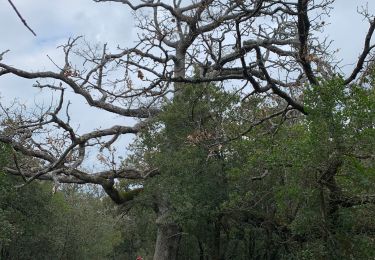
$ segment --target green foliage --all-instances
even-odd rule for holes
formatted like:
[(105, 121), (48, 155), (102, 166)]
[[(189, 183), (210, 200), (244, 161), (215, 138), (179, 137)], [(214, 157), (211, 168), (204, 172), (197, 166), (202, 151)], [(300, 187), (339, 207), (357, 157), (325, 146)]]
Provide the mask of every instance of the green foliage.
[[(367, 205), (345, 208), (334, 204), (335, 194), (321, 178), (334, 159), (342, 162), (330, 180), (337, 184), (342, 196), (351, 197), (374, 193), (374, 161), (370, 157), (374, 154), (375, 92), (371, 86), (344, 85), (342, 79), (338, 77), (306, 90), (304, 94), (308, 116), (286, 121), (275, 130), (270, 122), (266, 122), (248, 131), (248, 122), (263, 118), (265, 114), (274, 113), (277, 108), (263, 104), (257, 97), (251, 98), (240, 106), (235, 105), (238, 98), (212, 85), (185, 85), (182, 90), (138, 142), (136, 149), (137, 159), (150, 168), (157, 167), (162, 174), (145, 183), (145, 198), (152, 202), (155, 194), (163, 194), (172, 205), (173, 211), (168, 220), (179, 224), (183, 231), (179, 253), (180, 259), (200, 259), (220, 256), (225, 259), (369, 259), (374, 255), (373, 232), (366, 232), (364, 227), (373, 230), (374, 224), (370, 219), (373, 206)], [(245, 130), (247, 134), (228, 143), (224, 141)], [(272, 123), (282, 122), (281, 118), (275, 118)]]
[[(373, 156), (375, 152), (375, 93), (371, 76), (363, 85), (345, 86), (342, 78), (338, 77), (307, 89), (304, 94), (307, 116), (297, 116), (283, 122), (283, 115), (252, 128), (248, 124), (278, 110), (272, 105), (262, 104), (260, 97), (253, 97), (239, 105), (237, 96), (211, 84), (183, 85), (173, 101), (165, 106), (163, 112), (141, 136), (134, 147), (134, 155), (127, 163), (149, 169), (156, 168), (162, 173), (146, 181), (123, 181), (117, 185), (133, 202), (116, 210), (94, 193), (71, 186), (54, 195), (50, 194), (51, 185), (46, 183), (34, 183), (19, 191), (12, 189), (19, 180), (0, 174), (0, 241), (4, 258), (27, 259), (26, 254), (38, 259), (133, 259), (140, 254), (146, 259), (152, 258), (157, 228), (155, 223), (159, 215), (157, 201), (162, 198), (171, 210), (163, 221), (178, 224), (182, 230), (178, 259), (374, 259), (375, 237), (374, 205), (370, 203), (344, 204), (339, 199), (375, 194), (375, 168)], [(9, 153), (4, 146), (0, 158), (4, 166)], [(247, 134), (235, 137), (240, 132)], [(274, 123), (281, 123), (275, 128)]]
[[(162, 130), (146, 134), (143, 143), (147, 146), (149, 163), (159, 168), (163, 174), (157, 180), (158, 185), (163, 185), (163, 190), (169, 194), (176, 208), (179, 212), (176, 217), (188, 219), (198, 214), (204, 214), (207, 207), (207, 212), (211, 212), (212, 203), (216, 205), (223, 199), (225, 188), (221, 189), (223, 176), (223, 162), (220, 157), (220, 149), (214, 145), (221, 139), (220, 126), (224, 119), (225, 105), (229, 101), (213, 86), (191, 86), (186, 85), (183, 90), (175, 99), (173, 103), (165, 107), (165, 111), (159, 118), (157, 124), (163, 126)], [(199, 212), (195, 212), (193, 208), (199, 208)], [(197, 207), (197, 203), (202, 203)]]
[[(231, 144), (232, 157), (228, 160), (232, 164), (229, 170), (229, 200), (224, 203), (224, 209), (230, 213), (230, 219), (235, 214), (239, 215), (238, 225), (244, 225), (243, 219), (250, 219), (250, 230), (259, 229), (257, 221), (264, 223), (272, 223), (272, 237), (259, 236), (259, 240), (268, 240), (276, 254), (287, 259), (308, 259), (337, 258), (370, 259), (373, 254), (374, 241), (372, 232), (365, 232), (360, 222), (370, 217), (372, 206), (364, 205), (351, 208), (338, 207), (337, 210), (330, 204), (335, 194), (319, 180), (329, 166), (332, 158), (342, 161), (342, 165), (333, 177), (343, 195), (349, 197), (375, 193), (374, 186), (374, 160), (370, 158), (374, 153), (375, 98), (373, 88), (354, 85), (344, 86), (342, 78), (336, 78), (307, 90), (305, 94), (305, 104), (309, 115), (291, 124), (284, 123), (275, 134), (268, 134), (262, 126), (256, 128), (244, 138)], [(258, 254), (269, 257), (265, 251), (270, 250), (266, 243), (260, 244), (254, 243), (261, 247), (256, 248)], [(261, 229), (261, 233), (266, 234), (271, 231), (266, 226)], [(366, 222), (366, 226), (370, 231), (373, 227), (373, 222)], [(360, 209), (361, 214), (350, 214)], [(353, 239), (359, 236), (363, 239)]]
[[(145, 184), (147, 193), (160, 194), (167, 198), (173, 211), (169, 216), (169, 220), (179, 224), (187, 235), (182, 237), (182, 244), (197, 246), (200, 240), (207, 254), (213, 250), (217, 222), (220, 220), (220, 206), (227, 198), (226, 169), (224, 152), (221, 148), (221, 142), (225, 139), (224, 130), (226, 122), (230, 117), (229, 109), (236, 98), (232, 95), (224, 93), (217, 87), (209, 84), (195, 85), (186, 84), (175, 97), (172, 103), (164, 107), (163, 113), (159, 116), (151, 129), (144, 133), (137, 148), (146, 163), (152, 168), (157, 168), (163, 173)], [(184, 252), (185, 246), (179, 250), (181, 256), (188, 255), (192, 257), (191, 253)]]
[(144, 198), (138, 199), (138, 197), (134, 207), (128, 212), (124, 213), (122, 208), (120, 208), (117, 213), (121, 215), (117, 223), (117, 228), (121, 233), (121, 240), (114, 249), (111, 255), (112, 259), (136, 259), (137, 256), (141, 256), (145, 259), (152, 259), (154, 250), (156, 233), (155, 214), (149, 207), (144, 207)]
[[(106, 208), (99, 197), (87, 192), (80, 192), (67, 187), (64, 192), (59, 192), (52, 194), (52, 183), (40, 182), (34, 182), (19, 189), (14, 188), (21, 183), (21, 179), (6, 175), (0, 172), (0, 259), (108, 259), (115, 245), (119, 244), (120, 234), (115, 225), (115, 219)], [(3, 167), (7, 162), (10, 152), (5, 146), (1, 146), (0, 158)]]
[(121, 242), (121, 234), (116, 226), (117, 218), (112, 216), (111, 209), (107, 207), (99, 197), (92, 191), (81, 189), (76, 186), (66, 186), (61, 193), (54, 197), (55, 202), (60, 204), (64, 211), (60, 210), (58, 218), (55, 219), (55, 229), (53, 233), (55, 234), (55, 241), (59, 242), (61, 251), (59, 253), (63, 259), (109, 259), (115, 246)]

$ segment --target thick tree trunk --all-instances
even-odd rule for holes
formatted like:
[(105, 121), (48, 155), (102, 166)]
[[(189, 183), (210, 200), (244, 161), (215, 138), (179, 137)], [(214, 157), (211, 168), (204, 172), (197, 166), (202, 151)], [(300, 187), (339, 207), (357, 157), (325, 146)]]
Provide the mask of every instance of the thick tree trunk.
[[(168, 198), (163, 197), (158, 200), (157, 206), (157, 212), (159, 216), (156, 221), (157, 227), (157, 237), (155, 246), (155, 250), (153, 260), (173, 260), (177, 259), (178, 250), (181, 236), (181, 228), (176, 224), (172, 222), (168, 218), (170, 210), (168, 203)], [(176, 50), (176, 60), (174, 64), (174, 78), (184, 78), (186, 70), (185, 58), (186, 54), (186, 49), (180, 46)], [(176, 91), (174, 96), (178, 95), (184, 83), (175, 83), (174, 86)]]
[(173, 260), (177, 259), (177, 256), (180, 239), (180, 233), (181, 231), (178, 225), (170, 223), (166, 224), (158, 224), (156, 244), (155, 247), (155, 251), (154, 255), (153, 260)]
[(181, 230), (180, 226), (175, 223), (171, 217), (171, 209), (168, 202), (169, 200), (164, 196), (160, 196), (156, 201), (156, 207), (157, 217), (156, 221), (157, 229), (157, 235), (153, 260), (173, 260), (177, 259), (177, 255), (181, 236)]

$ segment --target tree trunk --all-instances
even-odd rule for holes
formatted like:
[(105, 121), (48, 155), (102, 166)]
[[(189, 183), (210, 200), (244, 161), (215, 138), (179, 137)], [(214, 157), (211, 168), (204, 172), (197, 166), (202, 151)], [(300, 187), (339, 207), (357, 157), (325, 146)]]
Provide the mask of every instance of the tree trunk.
[(213, 247), (212, 260), (220, 260), (221, 258), (221, 250), (220, 246), (221, 240), (221, 232), (219, 222), (219, 220), (214, 223), (214, 242)]
[[(153, 260), (173, 260), (177, 259), (178, 250), (181, 236), (181, 228), (176, 224), (172, 222), (168, 218), (170, 211), (168, 203), (169, 199), (162, 196), (159, 200), (157, 204), (157, 212), (159, 216), (156, 221), (157, 227), (157, 237), (155, 246), (155, 250)], [(186, 48), (180, 47), (176, 49), (176, 57), (177, 59), (174, 64), (174, 77), (179, 78), (184, 78), (186, 70), (185, 58), (186, 54)], [(184, 83), (174, 83), (175, 92), (175, 97), (179, 94), (182, 87)]]
[(153, 260), (173, 260), (177, 259), (177, 254), (181, 235), (181, 231), (179, 226), (175, 224), (171, 223), (158, 223), (157, 236), (154, 255)]
[(162, 195), (163, 196), (156, 197), (156, 208), (157, 217), (156, 221), (157, 229), (157, 236), (155, 246), (155, 250), (153, 260), (173, 260), (177, 259), (177, 255), (180, 241), (181, 234), (181, 230), (180, 226), (175, 223), (171, 217), (171, 209), (168, 202), (169, 201), (167, 197)]

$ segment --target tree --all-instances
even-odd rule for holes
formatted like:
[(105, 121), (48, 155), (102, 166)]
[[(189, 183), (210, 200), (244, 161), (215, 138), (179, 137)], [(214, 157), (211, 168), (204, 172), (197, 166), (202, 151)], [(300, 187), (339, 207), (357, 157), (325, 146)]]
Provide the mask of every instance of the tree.
[[(126, 165), (116, 162), (116, 152), (112, 147), (121, 135), (140, 134), (149, 128), (163, 125), (153, 125), (162, 114), (167, 103), (175, 102), (184, 90), (195, 84), (200, 88), (207, 88), (212, 82), (239, 95), (242, 100), (232, 107), (241, 106), (244, 117), (232, 115), (239, 127), (234, 124), (216, 141), (224, 145), (240, 138), (260, 124), (277, 128), (276, 119), (282, 122), (291, 117), (309, 114), (309, 110), (303, 103), (303, 95), (308, 87), (325, 88), (325, 82), (333, 78), (337, 70), (331, 60), (333, 54), (315, 34), (324, 27), (324, 19), (333, 0), (311, 1), (307, 0), (289, 1), (260, 0), (242, 1), (228, 1), (204, 0), (184, 4), (178, 0), (169, 5), (161, 1), (141, 1), (138, 5), (126, 0), (96, 0), (96, 2), (119, 2), (134, 10), (140, 32), (139, 41), (134, 48), (119, 49), (117, 53), (110, 52), (107, 47), (90, 46), (79, 48), (80, 37), (71, 39), (62, 48), (66, 58), (62, 66), (57, 65), (57, 71), (26, 71), (0, 62), (0, 77), (7, 74), (29, 79), (39, 79), (34, 86), (59, 93), (59, 102), (53, 106), (27, 113), (21, 109), (8, 109), (2, 106), (2, 125), (0, 141), (11, 145), (16, 152), (13, 165), (5, 168), (8, 173), (21, 176), (26, 184), (38, 179), (66, 183), (89, 183), (101, 185), (112, 200), (119, 204), (129, 204), (158, 176), (169, 176), (160, 168), (148, 168), (150, 164)], [(126, 118), (134, 118), (138, 120), (136, 124), (117, 125), (79, 135), (71, 125), (69, 113), (69, 101), (64, 100), (66, 89), (72, 90), (75, 94), (83, 97), (89, 105)], [(176, 223), (158, 222), (154, 259), (172, 259), (176, 256), (182, 227)], [(375, 46), (371, 44), (375, 21), (369, 14), (364, 13), (370, 24), (362, 52), (352, 73), (339, 84), (349, 90), (362, 73), (367, 62), (372, 59), (371, 51)], [(161, 190), (153, 205), (160, 221), (173, 213), (167, 193)], [(104, 171), (88, 172), (82, 167), (88, 150), (93, 148), (98, 152), (97, 159), (107, 167)], [(138, 184), (126, 191), (117, 189), (115, 179), (137, 180)], [(321, 185), (329, 188), (336, 171), (328, 173)], [(194, 67), (198, 67), (200, 72), (198, 76), (194, 74)], [(35, 159), (25, 161), (19, 154)], [(340, 205), (350, 205), (350, 201), (342, 201)], [(340, 165), (339, 161), (333, 161), (332, 167)], [(1, 62), (5, 53), (0, 54)]]
[[(113, 249), (118, 244), (120, 237), (120, 232), (116, 230), (117, 217), (112, 214), (108, 214), (112, 211), (101, 201), (100, 197), (96, 196), (86, 188), (84, 193), (79, 191), (78, 186), (65, 185), (64, 190), (52, 194), (52, 186), (50, 182), (33, 183), (17, 191), (16, 185), (20, 185), (23, 181), (13, 176), (9, 176), (0, 171), (0, 228), (1, 232), (0, 241), (0, 259), (109, 259)], [(2, 143), (0, 150), (1, 164), (6, 165), (11, 153), (11, 149)]]
[[(224, 140), (226, 129), (230, 124), (231, 107), (237, 99), (228, 93), (223, 93), (221, 89), (209, 84), (186, 84), (171, 104), (165, 106), (162, 114), (158, 117), (159, 121), (154, 125), (163, 125), (163, 129), (150, 129), (139, 141), (137, 161), (141, 160), (153, 167), (158, 168), (162, 175), (156, 177), (145, 186), (157, 199), (162, 193), (163, 200), (167, 201), (168, 215), (163, 214), (158, 220), (160, 224), (176, 225), (179, 230), (174, 234), (185, 234), (180, 239), (191, 240), (197, 246), (201, 246), (200, 255), (210, 254), (214, 259), (218, 259), (220, 254), (220, 206), (228, 197), (226, 174), (226, 159), (220, 142)], [(182, 253), (180, 248), (178, 260), (188, 255), (192, 260), (194, 252)]]
[[(272, 258), (272, 255), (289, 259), (315, 259), (360, 258), (367, 259), (373, 257), (372, 228), (374, 223), (368, 219), (373, 209), (373, 189), (366, 185), (373, 182), (374, 163), (370, 158), (373, 153), (374, 130), (373, 103), (368, 101), (373, 99), (374, 87), (373, 83), (367, 86), (352, 85), (350, 89), (346, 88), (342, 78), (336, 78), (306, 91), (305, 103), (309, 115), (293, 123), (288, 122), (279, 127), (276, 132), (265, 134), (269, 129), (259, 129), (248, 134), (247, 139), (232, 143), (235, 152), (231, 161), (233, 165), (230, 172), (232, 198), (226, 202), (224, 212), (236, 223), (233, 227), (244, 225), (252, 232), (257, 233), (257, 237), (248, 237), (242, 229), (236, 231), (256, 245), (253, 257)], [(366, 232), (363, 228), (362, 221), (366, 223)]]

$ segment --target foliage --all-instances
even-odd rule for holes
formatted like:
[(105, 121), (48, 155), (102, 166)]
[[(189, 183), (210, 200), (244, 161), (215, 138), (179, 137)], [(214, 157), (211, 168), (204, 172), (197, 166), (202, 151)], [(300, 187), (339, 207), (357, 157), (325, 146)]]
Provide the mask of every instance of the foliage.
[[(288, 114), (275, 120), (279, 124), (276, 129), (267, 123), (248, 129), (246, 118), (270, 109), (257, 103), (256, 98), (246, 105), (234, 106), (238, 97), (211, 84), (194, 85), (184, 84), (182, 90), (155, 120), (148, 130), (143, 132), (135, 145), (133, 157), (129, 163), (149, 168), (158, 168), (163, 174), (154, 177), (147, 182), (129, 181), (118, 183), (119, 187), (128, 192), (134, 191), (134, 187), (148, 188), (133, 200), (133, 207), (123, 206), (116, 210), (97, 191), (70, 185), (53, 195), (50, 183), (33, 183), (20, 190), (13, 189), (20, 181), (5, 175), (0, 175), (0, 230), (1, 253), (3, 259), (26, 259), (30, 257), (41, 259), (59, 258), (64, 259), (132, 259), (140, 255), (147, 259), (152, 257), (156, 232), (155, 222), (159, 210), (153, 206), (158, 196), (166, 196), (173, 210), (165, 221), (179, 224), (182, 231), (178, 259), (372, 259), (375, 255), (374, 233), (375, 225), (372, 216), (374, 205), (365, 201), (354, 200), (374, 193), (375, 171), (373, 156), (375, 144), (375, 93), (372, 84), (344, 86), (342, 78), (338, 77), (307, 89), (304, 94), (308, 115), (287, 119)], [(4, 166), (11, 153), (7, 147), (2, 146), (1, 162)], [(233, 133), (246, 132), (245, 136), (233, 138)], [(330, 170), (336, 161), (335, 171)]]
[[(138, 142), (135, 159), (147, 158), (141, 162), (157, 168), (164, 173), (145, 183), (149, 192), (142, 195), (145, 200), (152, 201), (155, 194), (166, 194), (174, 210), (170, 218), (182, 227), (183, 233), (180, 243), (179, 259), (254, 259), (371, 259), (374, 255), (374, 245), (372, 213), (374, 206), (366, 203), (348, 205), (342, 202), (346, 198), (352, 198), (375, 193), (373, 186), (375, 169), (371, 157), (374, 153), (374, 91), (372, 87), (356, 85), (344, 86), (342, 78), (338, 77), (308, 89), (304, 93), (308, 116), (276, 121), (281, 122), (277, 129), (271, 129), (264, 124), (255, 127), (241, 138), (236, 138), (229, 142), (225, 141), (231, 133), (247, 128), (245, 116), (252, 116), (268, 107), (254, 105), (249, 115), (246, 107), (235, 107), (235, 113), (229, 109), (236, 100), (235, 95), (224, 93), (212, 85), (184, 85), (184, 89), (164, 111)], [(132, 227), (132, 238), (140, 227), (155, 217), (148, 213), (144, 215), (138, 211), (142, 221)], [(330, 178), (325, 177), (335, 159), (341, 162)], [(148, 252), (153, 250), (150, 246), (137, 252)]]
[[(155, 127), (144, 133), (136, 148), (136, 153), (149, 165), (153, 168), (157, 167), (163, 174), (146, 183), (148, 192), (152, 194), (161, 193), (169, 199), (170, 207), (174, 209), (172, 214), (168, 216), (169, 220), (179, 224), (183, 228), (182, 244), (200, 245), (207, 255), (215, 248), (215, 234), (220, 217), (219, 209), (222, 202), (226, 200), (228, 195), (226, 180), (226, 171), (224, 151), (221, 144), (225, 137), (225, 125), (229, 118), (229, 108), (236, 98), (232, 95), (224, 93), (217, 87), (210, 84), (194, 85), (184, 84), (182, 89), (170, 104), (165, 107), (163, 112), (154, 123)], [(179, 251), (181, 259), (185, 256), (193, 257), (192, 251), (186, 252), (182, 246)]]
[[(341, 78), (336, 78), (305, 91), (305, 100), (309, 115), (292, 124), (284, 124), (274, 135), (265, 135), (257, 129), (245, 139), (233, 144), (234, 155), (231, 161), (238, 161), (238, 166), (231, 168), (230, 175), (232, 187), (231, 199), (224, 205), (231, 214), (240, 214), (244, 218), (249, 215), (253, 222), (252, 229), (259, 229), (256, 219), (262, 223), (271, 222), (273, 227), (262, 227), (265, 233), (273, 232), (272, 237), (265, 238), (272, 244), (272, 251), (282, 250), (275, 253), (288, 259), (319, 259), (324, 258), (335, 259), (339, 258), (370, 259), (373, 255), (373, 222), (366, 221), (368, 232), (364, 231), (361, 221), (370, 218), (373, 205), (355, 205), (339, 204), (340, 200), (374, 193), (373, 185), (375, 169), (371, 157), (374, 153), (374, 88), (355, 85), (345, 87)], [(263, 257), (271, 257), (269, 252), (270, 248), (264, 245), (255, 251)], [(337, 172), (328, 172), (334, 161), (339, 161)], [(265, 170), (269, 173), (258, 181), (254, 181), (254, 177), (262, 175)]]
[[(64, 191), (53, 194), (51, 183), (34, 182), (20, 189), (14, 188), (22, 182), (17, 178), (0, 173), (0, 259), (107, 259), (120, 238), (120, 234), (116, 229), (116, 218), (112, 216), (98, 197), (86, 192), (78, 192), (77, 188), (67, 186)], [(2, 146), (1, 156), (3, 166), (6, 162), (5, 158), (9, 156), (10, 150)]]

